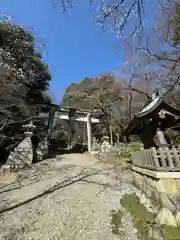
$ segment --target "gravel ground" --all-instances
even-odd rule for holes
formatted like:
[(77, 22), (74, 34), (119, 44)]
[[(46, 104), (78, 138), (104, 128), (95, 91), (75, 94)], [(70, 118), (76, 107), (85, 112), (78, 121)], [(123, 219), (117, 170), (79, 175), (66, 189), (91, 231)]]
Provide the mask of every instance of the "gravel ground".
[[(98, 163), (93, 157), (86, 154), (71, 154), (58, 156), (56, 159), (50, 159), (34, 165), (33, 169), (20, 172), (9, 182), (0, 182), (0, 239), (5, 240), (86, 240), (110, 240), (121, 239), (121, 237), (113, 234), (111, 225), (112, 211), (117, 211), (121, 208), (120, 203), (120, 199), (125, 193), (134, 191), (133, 187), (127, 181), (130, 177), (129, 173), (123, 174), (112, 165), (108, 164)], [(136, 234), (131, 221), (131, 217), (127, 212), (122, 220), (124, 234), (122, 240), (137, 240)]]

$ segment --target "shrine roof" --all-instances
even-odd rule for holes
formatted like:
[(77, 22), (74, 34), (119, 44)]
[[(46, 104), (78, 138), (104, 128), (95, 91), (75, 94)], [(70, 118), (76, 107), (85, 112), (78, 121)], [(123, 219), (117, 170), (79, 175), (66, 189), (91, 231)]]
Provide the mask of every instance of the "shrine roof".
[(155, 98), (145, 105), (141, 111), (134, 116), (137, 118), (138, 118), (146, 116), (152, 113), (156, 110), (159, 111), (157, 110), (164, 109), (169, 109), (167, 110), (174, 114), (180, 116), (180, 108), (177, 107), (168, 101), (165, 97), (161, 96), (159, 96)]
[(152, 117), (154, 115), (158, 114), (160, 111), (162, 109), (167, 111), (173, 115), (180, 117), (180, 108), (177, 107), (170, 103), (165, 97), (161, 96), (157, 96), (149, 101), (142, 109), (140, 112), (135, 115), (125, 130), (124, 129), (123, 135), (125, 136), (131, 133), (137, 128), (140, 126), (143, 121), (147, 121), (147, 119)]

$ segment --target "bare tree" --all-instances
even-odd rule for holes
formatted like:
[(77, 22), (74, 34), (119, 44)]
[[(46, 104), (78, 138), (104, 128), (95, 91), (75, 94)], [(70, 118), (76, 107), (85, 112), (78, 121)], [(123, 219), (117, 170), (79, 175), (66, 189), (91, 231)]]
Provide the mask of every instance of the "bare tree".
[[(97, 0), (88, 0), (87, 2), (91, 4), (95, 4), (97, 7), (97, 15), (95, 21), (95, 23), (99, 24), (103, 29), (115, 32), (119, 38), (125, 35), (128, 36), (132, 37), (137, 35), (138, 36), (142, 35), (144, 26), (144, 11), (148, 2), (150, 2), (151, 1), (139, 0), (135, 0), (131, 1), (127, 0), (113, 0), (109, 1)], [(61, 12), (66, 13), (71, 6), (72, 8), (75, 4), (75, 1), (71, 0), (50, 0), (53, 2), (53, 6), (60, 7), (61, 11)]]

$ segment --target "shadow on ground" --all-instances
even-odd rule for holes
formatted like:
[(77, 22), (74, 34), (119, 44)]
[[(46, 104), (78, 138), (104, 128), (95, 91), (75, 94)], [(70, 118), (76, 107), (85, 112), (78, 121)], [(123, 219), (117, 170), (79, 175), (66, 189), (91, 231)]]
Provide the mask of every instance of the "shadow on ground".
[(76, 143), (75, 146), (74, 146), (71, 148), (64, 148), (56, 147), (51, 145), (49, 148), (49, 157), (56, 157), (56, 155), (69, 154), (80, 153), (82, 154), (88, 150), (87, 145), (84, 145)]

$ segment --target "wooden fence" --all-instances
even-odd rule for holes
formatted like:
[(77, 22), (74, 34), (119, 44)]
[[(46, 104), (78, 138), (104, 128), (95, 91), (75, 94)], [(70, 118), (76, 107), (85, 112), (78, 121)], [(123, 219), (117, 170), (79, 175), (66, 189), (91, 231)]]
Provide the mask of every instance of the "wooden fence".
[(180, 171), (180, 146), (175, 146), (177, 147), (162, 147), (157, 149), (155, 148), (154, 147), (149, 149), (138, 152), (133, 153), (132, 156), (132, 161), (133, 165), (138, 167), (145, 168), (150, 170), (161, 171)]

